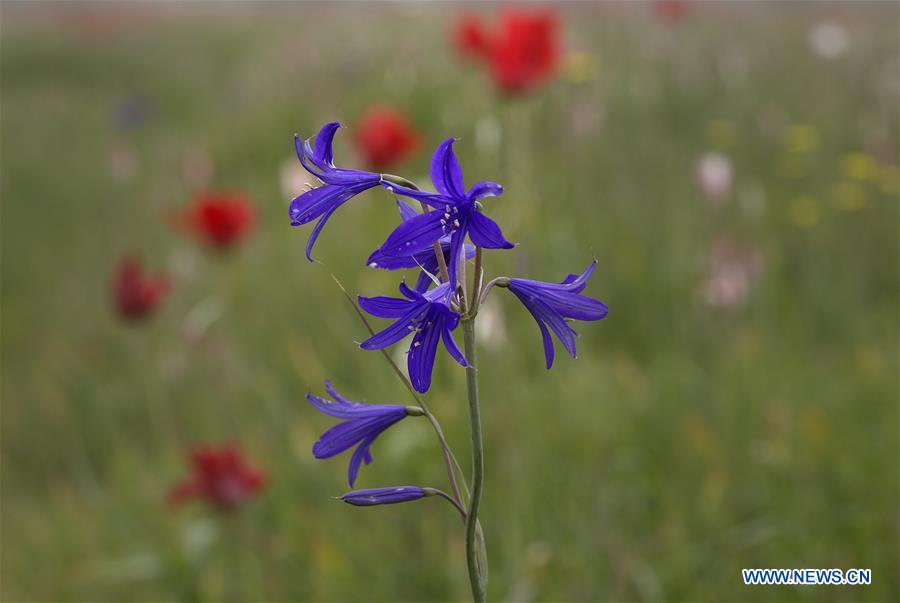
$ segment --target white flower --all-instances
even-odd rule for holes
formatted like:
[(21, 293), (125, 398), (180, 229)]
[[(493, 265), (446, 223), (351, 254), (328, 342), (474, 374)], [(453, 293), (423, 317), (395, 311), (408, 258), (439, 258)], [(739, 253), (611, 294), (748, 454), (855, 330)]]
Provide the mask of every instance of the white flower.
[(307, 183), (315, 180), (309, 173), (305, 171), (295, 157), (291, 156), (282, 163), (280, 171), (280, 185), (284, 198), (291, 199), (307, 191), (308, 189)]
[(699, 158), (695, 167), (695, 176), (698, 188), (708, 201), (717, 206), (724, 204), (732, 190), (733, 182), (733, 171), (731, 162), (727, 156), (716, 152), (709, 152)]
[(809, 43), (812, 50), (815, 54), (822, 58), (829, 59), (833, 59), (838, 57), (845, 53), (849, 47), (850, 42), (849, 35), (845, 27), (839, 23), (829, 22), (820, 22), (812, 27), (809, 33)]

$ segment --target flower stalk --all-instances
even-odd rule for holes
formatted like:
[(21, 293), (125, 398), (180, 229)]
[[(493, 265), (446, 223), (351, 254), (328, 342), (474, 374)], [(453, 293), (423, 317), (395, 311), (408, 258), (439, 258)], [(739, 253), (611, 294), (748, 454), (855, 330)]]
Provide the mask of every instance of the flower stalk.
[[(394, 195), (402, 222), (366, 260), (368, 267), (388, 270), (418, 269), (417, 281), (412, 289), (402, 280), (399, 287), (400, 296), (351, 297), (338, 281), (338, 285), (372, 336), (358, 345), (365, 350), (379, 350), (418, 405), (366, 404), (344, 398), (326, 381), (330, 401), (308, 393), (307, 400), (322, 412), (343, 421), (324, 432), (312, 451), (317, 458), (329, 458), (355, 446), (347, 472), (351, 488), (361, 465), (371, 463), (370, 447), (383, 432), (407, 416), (426, 416), (438, 437), (452, 492), (416, 486), (393, 486), (350, 491), (339, 498), (350, 505), (361, 506), (396, 504), (435, 495), (445, 499), (460, 513), (465, 529), (465, 549), (473, 601), (485, 603), (489, 572), (484, 535), (479, 519), (484, 485), (484, 452), (478, 386), (475, 321), (481, 305), (494, 286), (509, 290), (532, 316), (540, 330), (548, 370), (554, 362), (554, 334), (568, 354), (575, 357), (575, 332), (569, 322), (602, 320), (608, 312), (605, 303), (582, 294), (596, 264), (596, 260), (580, 274), (569, 274), (559, 283), (501, 276), (484, 283), (483, 249), (510, 249), (515, 246), (505, 238), (499, 225), (484, 213), (483, 199), (500, 196), (504, 189), (498, 182), (481, 181), (467, 189), (453, 147), (456, 138), (445, 139), (434, 152), (429, 169), (435, 192), (422, 191), (414, 182), (400, 176), (336, 167), (331, 143), (340, 124), (333, 122), (324, 125), (314, 140), (295, 137), (295, 148), (300, 164), (323, 184), (292, 199), (289, 211), (292, 225), (299, 226), (317, 219), (307, 243), (306, 254), (309, 260), (314, 242), (332, 214), (352, 198), (378, 185)], [(472, 451), (471, 490), (434, 414), (429, 409), (422, 394), (429, 390), (439, 345), (465, 370)], [(403, 372), (386, 348), (408, 338), (407, 373)], [(393, 321), (376, 333), (365, 314)], [(452, 333), (461, 326), (465, 351), (461, 351)], [(467, 282), (467, 260), (475, 257), (471, 285)], [(419, 213), (400, 197), (418, 201), (423, 213)], [(519, 145), (521, 158), (527, 159), (526, 145)], [(528, 132), (526, 127), (513, 129)]]
[(483, 554), (483, 535), (479, 540), (477, 527), (484, 480), (483, 443), (479, 401), (474, 317), (471, 316), (462, 321), (465, 354), (468, 361), (466, 374), (472, 450), (472, 487), (468, 510), (466, 516), (466, 546), (467, 564), (474, 603), (483, 603), (486, 597), (487, 575), (486, 555)]

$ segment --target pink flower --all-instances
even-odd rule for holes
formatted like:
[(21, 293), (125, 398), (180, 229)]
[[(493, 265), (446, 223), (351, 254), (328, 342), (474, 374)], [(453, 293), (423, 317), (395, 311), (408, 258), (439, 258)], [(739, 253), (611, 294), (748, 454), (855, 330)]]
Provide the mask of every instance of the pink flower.
[(665, 20), (672, 22), (682, 19), (686, 14), (688, 9), (687, 4), (687, 0), (654, 0), (653, 5), (654, 9), (658, 16)]
[(741, 248), (729, 237), (720, 237), (713, 242), (710, 257), (710, 273), (704, 287), (704, 299), (710, 306), (720, 308), (731, 308), (739, 306), (744, 302), (752, 287), (761, 275), (764, 265), (763, 256), (758, 250)]

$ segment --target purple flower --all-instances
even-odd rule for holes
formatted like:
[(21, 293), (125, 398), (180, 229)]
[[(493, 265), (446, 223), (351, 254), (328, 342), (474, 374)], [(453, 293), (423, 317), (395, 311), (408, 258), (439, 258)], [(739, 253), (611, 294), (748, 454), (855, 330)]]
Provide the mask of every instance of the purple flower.
[(422, 498), (428, 495), (424, 489), (414, 486), (402, 486), (398, 487), (392, 487), (357, 490), (349, 492), (341, 496), (340, 500), (352, 505), (359, 506), (370, 506), (386, 504), (393, 504), (417, 500)]
[(418, 408), (393, 405), (362, 404), (351, 401), (338, 394), (329, 381), (325, 380), (325, 388), (334, 400), (330, 401), (307, 393), (307, 400), (322, 413), (346, 420), (327, 430), (313, 446), (313, 455), (319, 459), (330, 458), (360, 443), (350, 461), (348, 474), (350, 487), (354, 485), (361, 463), (369, 464), (372, 460), (369, 448), (381, 433), (407, 416), (422, 414)]
[[(417, 280), (414, 290), (423, 293), (428, 290), (432, 282), (432, 275), (439, 274), (439, 264), (432, 246), (409, 256), (394, 256), (384, 254), (381, 250), (377, 250), (371, 254), (366, 263), (371, 267), (390, 270), (414, 268), (418, 267), (422, 269)], [(403, 221), (407, 221), (421, 214), (405, 202), (397, 199), (397, 204)], [(449, 265), (450, 260), (451, 236), (445, 236), (439, 239), (445, 262)], [(475, 247), (465, 243), (464, 248), (465, 257), (470, 260), (475, 254)]]
[(363, 171), (334, 167), (332, 145), (335, 133), (340, 126), (339, 122), (330, 122), (323, 126), (315, 138), (314, 146), (310, 146), (310, 140), (303, 141), (295, 134), (295, 148), (298, 158), (305, 169), (321, 181), (323, 185), (306, 192), (292, 200), (289, 211), (292, 226), (299, 226), (319, 218), (309, 238), (306, 249), (307, 260), (312, 261), (311, 252), (315, 242), (326, 222), (339, 207), (354, 196), (378, 185), (381, 179), (379, 174)]
[(450, 274), (450, 282), (455, 285), (460, 256), (466, 234), (477, 247), (511, 249), (514, 245), (505, 239), (499, 227), (494, 221), (480, 213), (478, 199), (502, 194), (503, 188), (498, 183), (487, 181), (477, 183), (465, 192), (461, 169), (452, 147), (455, 139), (451, 138), (440, 144), (435, 151), (431, 163), (431, 178), (438, 193), (430, 193), (414, 190), (385, 180), (381, 184), (390, 191), (415, 199), (432, 207), (436, 210), (414, 216), (404, 222), (393, 231), (375, 254), (381, 257), (408, 257), (430, 248), (434, 242), (446, 236), (450, 237), (450, 252), (448, 265)]
[(567, 352), (574, 358), (576, 357), (575, 337), (577, 333), (568, 325), (568, 319), (591, 321), (600, 320), (608, 314), (608, 307), (599, 300), (581, 295), (597, 263), (595, 259), (581, 275), (570, 274), (559, 284), (514, 278), (509, 281), (508, 287), (519, 299), (537, 322), (542, 334), (547, 368), (551, 368), (554, 360), (554, 348), (548, 327), (557, 337)]
[(404, 298), (378, 297), (358, 297), (359, 304), (367, 312), (377, 317), (397, 319), (392, 325), (372, 336), (361, 344), (362, 348), (368, 350), (380, 349), (392, 345), (413, 333), (412, 343), (409, 349), (407, 361), (410, 380), (416, 390), (423, 393), (429, 389), (438, 342), (441, 338), (448, 352), (462, 366), (467, 366), (467, 362), (450, 333), (457, 327), (460, 315), (449, 307), (449, 299), (453, 292), (449, 283), (444, 283), (425, 293), (414, 291), (401, 282), (399, 289)]

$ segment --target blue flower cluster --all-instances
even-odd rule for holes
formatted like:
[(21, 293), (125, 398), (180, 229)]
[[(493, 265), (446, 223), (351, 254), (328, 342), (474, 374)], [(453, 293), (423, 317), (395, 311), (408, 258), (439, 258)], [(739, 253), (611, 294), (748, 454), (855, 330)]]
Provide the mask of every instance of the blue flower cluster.
[[(440, 341), (452, 359), (465, 368), (469, 363), (452, 336), (463, 317), (461, 264), (476, 255), (476, 249), (509, 249), (515, 246), (506, 239), (498, 224), (484, 214), (483, 199), (503, 194), (502, 185), (486, 180), (465, 188), (461, 167), (453, 148), (455, 139), (449, 138), (435, 148), (429, 172), (435, 192), (421, 191), (410, 181), (394, 176), (334, 166), (333, 141), (340, 124), (333, 122), (324, 125), (314, 139), (295, 138), (295, 149), (302, 166), (322, 184), (292, 199), (289, 211), (292, 226), (299, 226), (318, 219), (306, 245), (306, 257), (312, 262), (312, 249), (324, 226), (338, 208), (364, 191), (380, 186), (389, 192), (418, 202), (423, 212), (398, 199), (401, 223), (367, 259), (369, 267), (391, 270), (416, 269), (420, 271), (414, 288), (400, 282), (400, 297), (358, 297), (360, 307), (371, 315), (394, 322), (362, 343), (363, 350), (383, 349), (412, 336), (406, 359), (411, 385), (422, 394), (430, 388), (434, 363)], [(555, 356), (551, 331), (573, 358), (576, 353), (574, 329), (570, 325), (570, 320), (595, 321), (608, 315), (605, 303), (582, 294), (596, 264), (595, 259), (581, 275), (569, 275), (559, 284), (507, 277), (496, 278), (484, 291), (485, 296), (492, 286), (507, 288), (519, 299), (538, 324), (542, 337), (547, 368), (551, 367)], [(416, 407), (359, 404), (343, 398), (326, 382), (333, 403), (310, 394), (307, 399), (320, 411), (346, 421), (324, 433), (313, 449), (317, 458), (329, 458), (359, 443), (350, 463), (349, 480), (352, 487), (361, 464), (371, 462), (369, 448), (381, 432), (410, 414), (424, 414)], [(418, 490), (392, 491), (382, 500), (396, 502), (418, 498)], [(377, 504), (381, 498), (368, 492), (361, 496), (345, 495), (344, 499), (354, 504)]]

